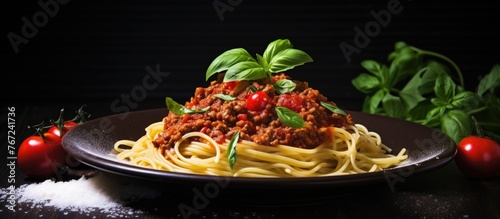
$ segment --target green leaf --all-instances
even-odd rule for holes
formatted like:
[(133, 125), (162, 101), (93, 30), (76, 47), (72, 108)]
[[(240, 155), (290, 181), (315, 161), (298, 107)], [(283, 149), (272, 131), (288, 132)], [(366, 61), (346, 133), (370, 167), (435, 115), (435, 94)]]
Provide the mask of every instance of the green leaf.
[(200, 109), (189, 109), (173, 100), (172, 98), (168, 97), (166, 99), (166, 103), (168, 110), (173, 112), (174, 114), (178, 115), (191, 114), (202, 113), (208, 111), (210, 108), (210, 106)]
[(401, 73), (397, 71), (399, 70), (393, 66), (395, 66), (394, 62), (390, 64), (389, 68), (386, 68), (385, 73), (384, 71), (385, 79), (385, 83), (384, 83), (388, 88), (392, 87), (399, 82)]
[(434, 106), (439, 107), (447, 107), (447, 106), (449, 103), (439, 98), (434, 97), (430, 99), (431, 102)]
[(265, 68), (268, 68), (268, 63), (261, 55), (257, 54), (256, 53), (257, 61), (259, 64), (261, 66)]
[(263, 57), (266, 62), (266, 63), (270, 63), (273, 57), (275, 56), (282, 51), (294, 47), (288, 39), (279, 39), (270, 43), (267, 47), (263, 54)]
[(361, 62), (361, 66), (367, 70), (369, 72), (375, 75), (376, 76), (381, 77), (381, 73), (382, 67), (383, 65), (376, 61), (372, 60), (364, 60)]
[(402, 102), (400, 97), (397, 97), (389, 93), (388, 92), (382, 100), (382, 105), (384, 109), (384, 110), (388, 116), (401, 119), (405, 118), (407, 114), (407, 110)]
[(305, 122), (299, 114), (285, 107), (275, 107), (277, 115), (282, 123), (290, 127), (295, 128), (302, 128), (306, 126)]
[(365, 99), (363, 106), (363, 112), (372, 113), (376, 113), (379, 106), (386, 93), (387, 92), (383, 89), (379, 89), (374, 95), (368, 96)]
[(237, 133), (234, 133), (229, 143), (228, 148), (226, 152), (226, 156), (228, 160), (229, 165), (231, 169), (232, 170), (235, 163), (236, 163), (237, 159), (237, 155), (236, 148), (239, 138), (239, 131), (235, 132)]
[(347, 113), (338, 107), (332, 104), (326, 102), (322, 102), (321, 100), (320, 105), (321, 105), (326, 108), (332, 112), (337, 114), (344, 115), (344, 116), (348, 114)]
[(402, 46), (397, 52), (397, 53), (392, 60), (390, 67), (390, 72), (393, 72), (394, 82), (398, 82), (406, 78), (411, 75), (414, 75), (419, 68), (420, 62), (418, 58), (417, 53), (412, 47), (408, 46)]
[(478, 86), (477, 89), (477, 94), (480, 96), (484, 96), (482, 95), (488, 91), (489, 91), (493, 92), (493, 88), (494, 90), (500, 83), (500, 65), (496, 63), (493, 67), (489, 74), (488, 74), (480, 81)]
[(404, 48), (408, 46), (409, 46), (406, 42), (402, 41), (398, 41), (394, 44), (394, 48), (396, 51), (400, 51)]
[(471, 110), (479, 107), (480, 103), (480, 98), (476, 93), (469, 91), (464, 91), (459, 93), (452, 98), (451, 105), (456, 109)]
[(171, 111), (177, 115), (183, 115), (185, 114), (184, 110), (186, 108), (182, 105), (173, 100), (172, 98), (168, 97), (166, 99), (166, 105), (168, 110)]
[(399, 95), (402, 101), (406, 106), (407, 109), (410, 110), (415, 107), (418, 103), (426, 99), (420, 94), (419, 89), (422, 80), (421, 75), (427, 70), (425, 69), (421, 69), (420, 71), (416, 73), (400, 92)]
[(232, 101), (236, 99), (237, 98), (232, 96), (219, 93), (220, 94), (218, 94), (213, 95), (218, 98), (222, 99), (226, 101)]
[(235, 64), (240, 62), (249, 61), (255, 61), (254, 59), (245, 49), (241, 48), (236, 48), (227, 51), (221, 54), (212, 61), (212, 62), (209, 66), (206, 72), (206, 80), (207, 80), (213, 75), (220, 72), (224, 71), (228, 69)]
[(267, 77), (268, 74), (266, 70), (258, 63), (254, 61), (243, 61), (245, 62), (240, 62), (234, 65), (228, 69), (225, 75), (224, 80), (225, 82), (229, 81), (242, 80), (256, 80), (261, 79)]
[(435, 61), (430, 61), (425, 68), (427, 70), (423, 73), (420, 84), (419, 91), (420, 94), (426, 94), (430, 93), (434, 91), (434, 87), (438, 76), (442, 74), (448, 74), (449, 70), (442, 64)]
[(393, 61), (399, 54), (403, 48), (408, 47), (409, 47), (406, 42), (402, 41), (398, 41), (394, 43), (394, 51), (393, 51), (387, 56), (388, 61)]
[(431, 103), (429, 99), (425, 99), (409, 110), (409, 113), (407, 119), (410, 121), (418, 121), (418, 123), (424, 123), (421, 121), (425, 120), (426, 116), (427, 116), (428, 112), (435, 108), (435, 106)]
[(452, 99), (455, 94), (456, 89), (456, 85), (449, 75), (445, 74), (440, 74), (437, 78), (434, 88), (435, 93), (436, 97), (446, 102), (447, 102)]
[(426, 125), (430, 127), (435, 127), (439, 126), (440, 122), (440, 119), (445, 112), (446, 111), (446, 107), (442, 106), (438, 107), (437, 107), (431, 110), (427, 113), (425, 121), (422, 124)]
[(360, 91), (366, 94), (369, 94), (374, 92), (381, 88), (379, 79), (376, 77), (372, 75), (370, 75), (366, 73), (362, 73), (359, 75), (351, 81), (355, 88)]
[(397, 72), (394, 71), (388, 68), (386, 67), (388, 66), (383, 65), (381, 71), (380, 70), (381, 76), (380, 80), (382, 86), (389, 89), (393, 87), (396, 82), (397, 76)]
[(307, 54), (301, 50), (293, 49), (292, 45), (288, 39), (279, 39), (270, 43), (264, 52), (263, 56), (256, 54), (257, 60), (255, 60), (244, 48), (237, 48), (226, 51), (214, 59), (206, 71), (206, 81), (213, 75), (219, 72), (226, 71), (224, 78), (224, 82), (238, 80), (256, 80), (271, 76), (272, 73), (277, 73), (285, 71), (308, 62), (313, 62), (312, 58)]
[(282, 79), (273, 84), (274, 88), (278, 94), (282, 94), (291, 92), (296, 88), (296, 84), (292, 81), (288, 79)]
[(441, 130), (450, 137), (458, 144), (463, 137), (467, 136), (472, 134), (472, 125), (470, 117), (462, 110), (452, 110), (445, 114), (441, 118)]
[(313, 61), (311, 57), (306, 53), (302, 51), (297, 49), (292, 49), (291, 48), (283, 50), (272, 57), (269, 63), (269, 71), (272, 73), (276, 73), (286, 71), (292, 69), (297, 66), (302, 65), (308, 62), (312, 62)]

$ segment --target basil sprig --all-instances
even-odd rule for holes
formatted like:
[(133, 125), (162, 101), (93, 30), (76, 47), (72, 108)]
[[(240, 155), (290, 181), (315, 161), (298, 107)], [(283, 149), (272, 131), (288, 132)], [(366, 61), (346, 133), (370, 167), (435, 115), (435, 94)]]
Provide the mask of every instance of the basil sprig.
[(292, 69), (297, 66), (313, 61), (311, 57), (306, 53), (298, 49), (294, 49), (292, 43), (287, 39), (279, 39), (270, 43), (262, 55), (256, 54), (257, 59), (253, 58), (244, 48), (237, 48), (229, 50), (216, 57), (209, 66), (206, 72), (206, 81), (213, 75), (222, 71), (226, 71), (223, 81), (248, 80), (255, 80), (268, 77), (270, 78), (272, 74), (286, 71)]
[(178, 103), (171, 98), (170, 97), (166, 97), (166, 104), (169, 111), (171, 111), (177, 115), (191, 114), (202, 113), (208, 111), (210, 108), (210, 106), (200, 109), (190, 109)]
[(363, 112), (378, 114), (410, 121), (441, 130), (448, 135), (457, 143), (465, 136), (473, 134), (474, 126), (471, 122), (472, 117), (476, 119), (486, 135), (500, 142), (500, 133), (499, 129), (500, 119), (500, 99), (499, 95), (500, 79), (500, 64), (495, 64), (489, 73), (485, 74), (474, 89), (469, 89), (465, 86), (461, 70), (455, 62), (449, 58), (436, 52), (424, 50), (399, 41), (394, 44), (394, 50), (389, 54), (387, 63), (369, 59), (361, 61), (361, 65), (366, 71), (353, 78), (352, 83), (356, 89), (366, 95), (362, 108)]
[(239, 138), (239, 132), (236, 132), (232, 137), (229, 143), (228, 148), (226, 152), (226, 156), (228, 160), (230, 168), (233, 169), (233, 165), (234, 165), (237, 159), (236, 146), (238, 142)]
[(275, 108), (277, 115), (282, 123), (290, 127), (295, 128), (302, 128), (306, 126), (305, 122), (299, 114), (294, 111), (289, 109), (285, 107), (277, 107)]

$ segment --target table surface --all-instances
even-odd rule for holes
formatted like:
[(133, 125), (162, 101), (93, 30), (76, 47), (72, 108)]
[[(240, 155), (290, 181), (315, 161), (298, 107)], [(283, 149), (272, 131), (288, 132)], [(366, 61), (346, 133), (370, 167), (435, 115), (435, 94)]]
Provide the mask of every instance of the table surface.
[[(161, 185), (167, 188), (153, 198), (147, 198), (136, 200), (123, 206), (117, 211), (112, 212), (100, 210), (86, 211), (74, 211), (24, 203), (15, 203), (15, 213), (8, 209), (7, 195), (2, 196), (0, 214), (1, 218), (37, 218), (41, 217), (58, 218), (104, 218), (108, 217), (123, 218), (183, 218), (182, 206), (186, 207), (199, 206), (192, 218), (325, 218), (403, 218), (500, 218), (500, 175), (487, 179), (475, 179), (464, 176), (457, 168), (452, 160), (447, 165), (432, 171), (404, 178), (391, 186), (386, 182), (369, 184), (348, 192), (336, 192), (320, 190), (311, 194), (303, 194), (310, 191), (291, 191), (287, 194), (277, 197), (262, 196), (253, 194), (249, 196), (241, 197), (227, 196), (223, 195), (212, 197), (205, 203), (195, 203), (193, 189), (188, 188), (185, 193), (175, 193), (169, 192), (168, 185)], [(18, 143), (32, 132), (24, 127), (56, 115), (61, 106), (56, 105), (46, 106), (29, 106), (17, 105), (16, 110), (16, 138)], [(37, 182), (25, 177), (18, 167), (14, 172), (9, 169), (5, 146), (2, 151), (1, 186), (3, 191), (10, 186), (18, 188), (23, 185)], [(103, 106), (98, 104), (89, 104), (89, 109), (96, 113), (94, 118), (110, 114), (110, 112), (94, 110)], [(80, 170), (94, 170), (83, 165), (76, 168)], [(8, 181), (9, 175), (15, 177), (15, 184)], [(99, 174), (115, 176), (112, 174), (103, 172)], [(3, 109), (3, 115), (8, 110)]]

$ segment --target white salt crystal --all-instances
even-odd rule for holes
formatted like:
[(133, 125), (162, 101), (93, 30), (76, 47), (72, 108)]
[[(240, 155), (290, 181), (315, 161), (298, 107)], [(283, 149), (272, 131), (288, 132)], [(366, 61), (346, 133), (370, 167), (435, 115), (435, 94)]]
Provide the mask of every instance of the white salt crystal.
[(37, 203), (44, 202), (46, 206), (53, 206), (59, 208), (67, 208), (71, 207), (82, 208), (111, 208), (120, 206), (119, 201), (116, 197), (108, 196), (104, 190), (99, 185), (99, 178), (103, 176), (98, 175), (94, 178), (85, 179), (83, 177), (77, 180), (72, 180), (64, 182), (55, 182), (51, 180), (47, 180), (43, 182), (29, 185), (24, 188), (24, 191), (21, 190), (19, 202), (30, 202)]
[[(101, 173), (91, 178), (82, 178), (66, 181), (58, 181), (48, 180), (38, 183), (25, 184), (17, 188), (16, 194), (18, 203), (31, 203), (34, 205), (52, 206), (61, 210), (80, 211), (88, 212), (92, 210), (98, 209), (104, 212), (113, 213), (112, 210), (120, 208), (119, 212), (124, 212), (123, 206), (128, 201), (145, 198), (153, 198), (162, 194), (160, 190), (139, 184), (135, 181), (131, 182), (115, 175)], [(6, 193), (6, 189), (2, 189), (1, 193)], [(0, 196), (5, 196), (5, 194), (0, 194)]]

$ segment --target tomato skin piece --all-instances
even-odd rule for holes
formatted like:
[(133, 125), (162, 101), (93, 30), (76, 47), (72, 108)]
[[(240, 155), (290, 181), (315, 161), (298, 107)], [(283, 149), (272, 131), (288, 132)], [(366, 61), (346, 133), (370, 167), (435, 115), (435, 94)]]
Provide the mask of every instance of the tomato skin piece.
[(246, 98), (246, 106), (248, 110), (255, 111), (259, 111), (264, 110), (267, 104), (270, 103), (270, 98), (267, 93), (266, 93), (262, 91), (258, 91), (250, 95)]
[(289, 94), (287, 93), (285, 94), (280, 94), (278, 98), (277, 105), (285, 107), (298, 113), (300, 112), (303, 107), (303, 103), (301, 98), (298, 94), (294, 93)]
[(62, 138), (52, 133), (44, 133), (44, 139), (40, 136), (36, 135), (31, 136), (25, 139), (21, 144), (18, 151), (18, 164), (21, 170), (26, 176), (34, 178), (45, 179), (57, 176), (58, 167), (66, 164), (67, 153), (62, 146)]
[(247, 114), (238, 114), (237, 117), (239, 120), (243, 121), (247, 121)]
[(51, 126), (46, 132), (54, 134), (60, 137), (64, 136), (67, 132), (77, 126), (78, 126), (78, 123), (71, 121), (65, 121), (64, 123), (64, 127), (61, 136), (61, 131), (59, 129), (56, 125)]
[(454, 160), (457, 166), (465, 175), (475, 178), (487, 178), (491, 177), (500, 172), (500, 145), (493, 140), (485, 137), (475, 136), (467, 136), (460, 141), (457, 145), (457, 153)]
[(234, 90), (237, 85), (238, 85), (239, 81), (231, 81), (227, 82), (224, 82), (225, 87), (230, 90)]

